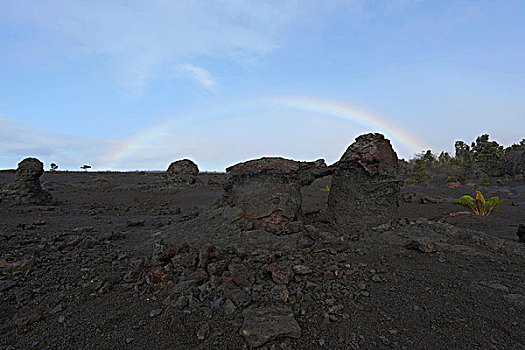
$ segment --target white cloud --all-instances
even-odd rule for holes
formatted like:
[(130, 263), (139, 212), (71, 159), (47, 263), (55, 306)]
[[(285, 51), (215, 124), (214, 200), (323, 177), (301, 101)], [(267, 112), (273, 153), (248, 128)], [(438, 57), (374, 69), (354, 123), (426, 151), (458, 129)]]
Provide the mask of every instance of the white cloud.
[(183, 71), (190, 73), (191, 77), (194, 79), (203, 86), (208, 89), (212, 88), (215, 84), (214, 79), (210, 73), (206, 70), (200, 67), (195, 66), (190, 64), (185, 64), (180, 67)]
[[(196, 58), (217, 57), (240, 61), (252, 59), (266, 54), (280, 46), (279, 38), (288, 23), (292, 21), (298, 10), (296, 0), (269, 1), (245, 0), (190, 1), (154, 0), (94, 0), (90, 1), (76, 0), (51, 0), (47, 1), (17, 0), (0, 2), (0, 18), (30, 30), (34, 35), (20, 38), (20, 52), (36, 43), (51, 48), (53, 57), (45, 59), (81, 62), (94, 65), (93, 69), (100, 70), (102, 66), (109, 70), (115, 82), (129, 92), (141, 94), (153, 77), (164, 76), (169, 67), (179, 66)], [(210, 81), (206, 75), (195, 69), (193, 73), (205, 84), (210, 85)]]

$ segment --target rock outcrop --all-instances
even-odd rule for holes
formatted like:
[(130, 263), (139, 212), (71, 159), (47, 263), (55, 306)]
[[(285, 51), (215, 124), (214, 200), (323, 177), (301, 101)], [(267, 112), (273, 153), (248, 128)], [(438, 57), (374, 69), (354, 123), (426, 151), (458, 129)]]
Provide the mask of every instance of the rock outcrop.
[(281, 157), (255, 159), (226, 168), (227, 172), (228, 182), (225, 186), (225, 199), (227, 203), (243, 210), (245, 218), (263, 219), (276, 224), (294, 219), (300, 214), (302, 198), (300, 188), (312, 183), (316, 177), (323, 176), (328, 170), (323, 159), (313, 162), (301, 162), (282, 158)]
[(350, 145), (342, 157), (334, 166), (334, 170), (328, 202), (328, 207), (336, 222), (340, 226), (351, 228), (365, 228), (380, 225), (390, 222), (396, 218), (399, 205), (400, 182), (398, 158), (389, 141), (382, 135), (375, 132), (357, 137), (355, 142)]
[(521, 149), (519, 150), (513, 150), (506, 152), (503, 158), (501, 171), (502, 175), (514, 175), (525, 174), (525, 149)]
[(15, 182), (12, 184), (7, 186), (0, 194), (0, 202), (7, 205), (32, 204), (42, 204), (50, 202), (51, 198), (50, 194), (42, 189), (40, 182), (40, 176), (44, 173), (43, 163), (35, 158), (26, 158), (19, 163), (17, 168)]
[(171, 163), (167, 170), (166, 175), (167, 182), (173, 184), (192, 184), (194, 183), (199, 172), (198, 166), (192, 161), (188, 159), (183, 159)]

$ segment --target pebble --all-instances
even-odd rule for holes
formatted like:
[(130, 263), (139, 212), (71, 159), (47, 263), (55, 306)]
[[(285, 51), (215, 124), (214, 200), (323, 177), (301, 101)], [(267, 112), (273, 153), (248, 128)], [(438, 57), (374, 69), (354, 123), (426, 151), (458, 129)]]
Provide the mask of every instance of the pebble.
[(161, 314), (163, 310), (164, 309), (155, 309), (151, 311), (150, 312), (149, 316), (152, 318), (157, 316)]

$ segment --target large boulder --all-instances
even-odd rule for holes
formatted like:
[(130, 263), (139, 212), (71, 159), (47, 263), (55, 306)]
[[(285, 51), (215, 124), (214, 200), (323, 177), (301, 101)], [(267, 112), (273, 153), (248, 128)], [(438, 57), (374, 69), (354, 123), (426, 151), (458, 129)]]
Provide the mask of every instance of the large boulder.
[(198, 166), (192, 161), (188, 159), (183, 159), (171, 163), (167, 170), (166, 175), (167, 183), (184, 184), (193, 184), (199, 172)]
[(244, 217), (257, 219), (266, 218), (271, 221), (288, 221), (297, 217), (300, 212), (302, 199), (300, 188), (313, 182), (326, 167), (323, 159), (313, 162), (302, 162), (276, 157), (252, 160), (237, 164), (226, 169), (228, 182), (225, 186), (225, 198), (228, 203), (243, 210)]
[(26, 158), (19, 163), (17, 168), (15, 182), (3, 189), (0, 195), (0, 202), (7, 204), (40, 204), (48, 202), (51, 200), (50, 194), (42, 189), (39, 178), (44, 173), (43, 163), (35, 158)]
[(504, 156), (502, 162), (502, 170), (501, 168), (502, 175), (514, 175), (525, 174), (525, 149), (515, 150), (507, 151)]
[(400, 177), (400, 170), (398, 158), (389, 141), (382, 134), (372, 133), (358, 136), (355, 142), (350, 145), (339, 161), (334, 166), (334, 171), (328, 201), (329, 210), (333, 215), (338, 225), (350, 228), (366, 228), (390, 222), (396, 218), (399, 205), (399, 195), (401, 186)]

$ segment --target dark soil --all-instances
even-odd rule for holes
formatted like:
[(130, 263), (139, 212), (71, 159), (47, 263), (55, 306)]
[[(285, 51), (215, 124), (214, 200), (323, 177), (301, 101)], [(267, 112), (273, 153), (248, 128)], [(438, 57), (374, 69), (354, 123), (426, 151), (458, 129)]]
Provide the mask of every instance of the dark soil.
[[(470, 184), (451, 189), (445, 181), (436, 181), (430, 185), (404, 187), (400, 211), (400, 218), (394, 226), (384, 225), (364, 233), (336, 231), (324, 217), (330, 178), (319, 179), (303, 191), (303, 223), (296, 223), (297, 229), (277, 235), (238, 218), (234, 209), (214, 205), (222, 194), (223, 174), (201, 174), (194, 185), (166, 185), (160, 173), (135, 173), (55, 172), (42, 175), (42, 186), (57, 202), (54, 206), (0, 206), (0, 349), (247, 349), (249, 344), (243, 334), (247, 322), (245, 310), (252, 307), (263, 309), (275, 306), (291, 310), (302, 332), (298, 338), (278, 336), (261, 345), (265, 349), (525, 349), (525, 245), (516, 242), (517, 224), (525, 222), (525, 179), (502, 180), (501, 186), (479, 187)], [(509, 198), (500, 208), (503, 212), (484, 217), (468, 215), (449, 215), (466, 209), (452, 205), (449, 200), (467, 194), (474, 195), (477, 188), (487, 195)], [(212, 243), (219, 253), (198, 267), (196, 259), (207, 243)], [(268, 271), (273, 265), (294, 272), (280, 280)], [(14, 181), (14, 172), (0, 172), (0, 186)], [(225, 272), (210, 272), (210, 264), (227, 261)], [(154, 247), (161, 240), (167, 248), (155, 256)], [(272, 330), (261, 325), (259, 338)]]

